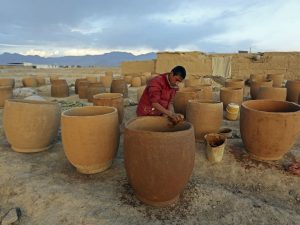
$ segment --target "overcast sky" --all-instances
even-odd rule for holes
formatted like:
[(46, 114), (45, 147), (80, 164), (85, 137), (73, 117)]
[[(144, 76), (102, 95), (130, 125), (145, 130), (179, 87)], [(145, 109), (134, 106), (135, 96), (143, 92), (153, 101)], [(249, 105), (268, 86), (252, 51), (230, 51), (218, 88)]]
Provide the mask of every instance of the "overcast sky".
[(300, 51), (300, 0), (168, 0), (33, 0), (0, 0), (0, 54), (6, 52), (46, 56), (101, 54), (112, 51), (126, 51), (138, 54), (154, 51), (192, 51), (215, 52), (235, 52), (239, 50), (266, 51)]

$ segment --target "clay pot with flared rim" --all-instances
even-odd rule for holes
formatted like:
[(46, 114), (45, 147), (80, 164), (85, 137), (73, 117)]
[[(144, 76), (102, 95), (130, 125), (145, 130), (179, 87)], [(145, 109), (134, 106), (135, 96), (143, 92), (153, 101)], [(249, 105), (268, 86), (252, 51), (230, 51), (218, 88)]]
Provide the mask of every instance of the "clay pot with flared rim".
[(37, 81), (35, 77), (26, 77), (28, 78), (23, 78), (22, 81), (23, 86), (26, 87), (37, 87), (38, 85), (37, 86)]
[(245, 84), (244, 86), (244, 80), (242, 79), (226, 79), (225, 83), (225, 87), (236, 88), (244, 88)]
[(0, 108), (4, 107), (5, 102), (8, 98), (9, 99), (13, 98), (13, 94), (12, 87), (10, 86), (0, 86)]
[(282, 87), (282, 84), (284, 80), (284, 74), (268, 74), (267, 76), (267, 80), (268, 79), (273, 81), (273, 87)]
[(289, 101), (297, 103), (298, 101), (298, 96), (300, 92), (300, 80), (289, 80), (286, 82), (287, 94), (287, 101)]
[(113, 80), (111, 86), (111, 93), (119, 93), (123, 94), (123, 97), (126, 98), (128, 97), (128, 88), (127, 84), (124, 79), (115, 79), (117, 80)]
[(206, 134), (204, 138), (205, 138), (206, 142), (206, 153), (207, 159), (211, 162), (219, 162), (221, 161), (223, 157), (224, 151), (226, 144), (226, 138), (224, 135), (220, 134), (212, 133), (208, 133), (210, 134)]
[(192, 88), (202, 89), (200, 90), (202, 90), (200, 95), (199, 98), (201, 99), (212, 100), (213, 96), (213, 89), (211, 84), (200, 84), (202, 85), (192, 86)]
[(252, 80), (250, 84), (250, 94), (252, 99), (256, 99), (257, 97), (258, 92), (260, 87), (272, 87), (273, 85), (273, 81), (271, 80)]
[(107, 75), (108, 76), (104, 75), (106, 76), (102, 76), (101, 75), (100, 80), (106, 89), (107, 88), (111, 88), (111, 85), (113, 78), (114, 77)]
[(15, 79), (13, 78), (1, 78), (0, 81), (0, 87), (3, 86), (9, 86), (13, 88), (14, 88), (15, 84)]
[(125, 167), (128, 180), (134, 191), (138, 199), (147, 204), (158, 207), (167, 206), (177, 201), (180, 195), (183, 191), (191, 175), (193, 169), (195, 157), (195, 143), (194, 132), (192, 124), (185, 122), (179, 124), (175, 126), (170, 126), (167, 118), (163, 117), (153, 117), (143, 116), (130, 121), (125, 125), (124, 138), (124, 153)]
[(230, 103), (235, 103), (239, 105), (243, 102), (243, 89), (241, 88), (224, 87), (220, 89), (220, 101), (223, 102), (223, 108), (226, 109), (227, 105)]
[(61, 131), (63, 145), (65, 154), (69, 161), (80, 173), (91, 174), (102, 172), (110, 167), (115, 156), (119, 145), (119, 129), (117, 109), (113, 107), (101, 106), (88, 106), (84, 107), (78, 107), (63, 112), (61, 116)]
[(51, 97), (68, 97), (69, 95), (69, 88), (67, 83), (66, 80), (62, 79), (56, 79), (58, 80), (53, 80), (51, 86)]
[(42, 86), (46, 85), (46, 79), (43, 77), (36, 77), (37, 85), (38, 86)]
[(98, 81), (96, 76), (87, 76), (86, 79), (88, 81), (91, 83), (97, 83)]
[(257, 95), (257, 99), (265, 99), (274, 100), (285, 101), (286, 99), (287, 94), (287, 90), (286, 88), (276, 87), (260, 87)]
[(131, 84), (131, 82), (133, 78), (133, 77), (129, 75), (125, 75), (127, 76), (124, 76), (124, 79), (127, 84)]
[(185, 79), (184, 81), (185, 87), (191, 87), (201, 85), (202, 83), (201, 79)]
[(116, 108), (118, 112), (118, 116), (119, 124), (121, 124), (123, 120), (124, 116), (124, 106), (123, 95), (119, 93), (102, 93), (100, 94), (94, 95), (93, 102), (94, 105), (97, 106), (107, 106), (114, 107)]
[(251, 80), (261, 81), (266, 80), (266, 75), (264, 74), (250, 74), (250, 80), (253, 81)]
[(200, 95), (203, 95), (203, 90), (198, 88), (190, 87), (186, 87), (188, 88), (183, 88), (176, 92), (176, 94), (174, 100), (174, 111), (183, 115), (187, 114), (186, 113), (186, 110), (187, 104), (189, 100), (193, 100), (200, 99)]
[(81, 81), (87, 81), (87, 79), (85, 78), (79, 78), (75, 80), (75, 94), (78, 94), (78, 89), (80, 80)]
[(144, 91), (146, 88), (146, 86), (144, 86), (140, 87), (137, 91), (137, 101), (139, 102), (142, 95), (143, 95)]
[(246, 149), (253, 158), (260, 160), (278, 160), (282, 158), (284, 154), (288, 152), (293, 145), (300, 131), (300, 105), (291, 102), (268, 100), (250, 100), (242, 103), (240, 117), (240, 131), (242, 140)]
[(58, 103), (50, 102), (46, 101), (28, 100), (14, 100), (6, 100), (4, 110), (3, 119), (3, 123), (4, 129), (7, 139), (10, 144), (12, 149), (18, 152), (22, 152), (27, 153), (37, 152), (45, 150), (51, 147), (54, 140), (57, 136), (60, 122), (60, 107)]
[(81, 80), (80, 82), (79, 80), (78, 89), (78, 95), (80, 99), (87, 99), (88, 97), (87, 89), (88, 89), (89, 82), (86, 80)]
[(193, 124), (195, 133), (195, 139), (198, 141), (203, 141), (204, 139), (205, 134), (210, 133), (217, 133), (220, 128), (221, 125), (223, 120), (223, 103), (221, 102), (202, 100), (189, 100), (187, 105), (186, 118), (187, 121)]
[(140, 87), (141, 85), (141, 78), (139, 77), (133, 77), (131, 82), (131, 86), (134, 87)]
[(96, 83), (89, 82), (87, 89), (87, 96), (88, 102), (93, 102), (93, 96), (97, 94), (104, 93), (105, 93), (106, 89), (105, 88), (101, 82), (94, 82)]

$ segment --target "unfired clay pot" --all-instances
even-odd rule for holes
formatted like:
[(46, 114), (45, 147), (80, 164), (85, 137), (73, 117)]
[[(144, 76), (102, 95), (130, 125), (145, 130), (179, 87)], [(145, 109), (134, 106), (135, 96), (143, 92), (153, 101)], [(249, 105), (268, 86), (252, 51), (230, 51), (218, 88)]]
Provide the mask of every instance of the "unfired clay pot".
[(75, 80), (75, 94), (78, 94), (78, 89), (80, 80), (81, 81), (86, 81), (86, 78), (79, 78)]
[(285, 101), (286, 99), (287, 94), (287, 90), (286, 88), (276, 87), (260, 87), (257, 95), (257, 99), (265, 99), (274, 100)]
[(170, 126), (167, 118), (161, 117), (151, 117), (146, 116), (139, 117), (128, 122), (125, 127), (124, 138), (124, 151), (125, 167), (127, 174), (128, 180), (133, 188), (137, 198), (147, 204), (154, 206), (166, 206), (176, 202), (183, 191), (188, 181), (193, 169), (195, 156), (195, 143), (193, 127), (190, 123), (186, 122), (181, 123), (175, 126)]
[(131, 75), (128, 75), (124, 76), (124, 79), (127, 84), (131, 84), (131, 82), (133, 78)]
[(300, 105), (291, 102), (268, 100), (251, 100), (242, 103), (240, 118), (240, 131), (242, 139), (246, 149), (253, 158), (260, 160), (278, 160), (282, 158), (284, 154), (288, 152), (293, 145), (300, 131)]
[(51, 84), (51, 96), (54, 97), (68, 97), (69, 95), (69, 88), (67, 83), (66, 80), (62, 79), (55, 79), (57, 80), (53, 80)]
[(220, 101), (223, 102), (223, 108), (226, 109), (227, 105), (230, 103), (235, 103), (239, 105), (243, 102), (243, 90), (242, 88), (224, 87), (220, 89)]
[(147, 80), (146, 76), (142, 76), (140, 77), (141, 79), (141, 86), (142, 86), (146, 85), (147, 81)]
[(78, 89), (78, 95), (80, 99), (87, 99), (88, 97), (87, 89), (88, 89), (89, 82), (86, 80), (81, 80), (80, 82), (79, 80)]
[(139, 102), (141, 97), (143, 94), (146, 87), (147, 86), (144, 86), (140, 87), (137, 91), (137, 101)]
[(4, 107), (4, 104), (7, 99), (11, 99), (13, 96), (12, 87), (10, 86), (0, 86), (0, 108)]
[(57, 135), (60, 122), (60, 107), (58, 103), (44, 101), (30, 100), (6, 100), (4, 111), (3, 120), (4, 130), (8, 141), (11, 145), (12, 149), (18, 152), (23, 152), (27, 153), (43, 151), (51, 147), (53, 142)]
[(50, 79), (50, 84), (52, 84), (52, 81), (55, 80), (59, 79), (59, 76), (57, 75), (51, 75), (49, 79)]
[(1, 78), (0, 81), (0, 86), (11, 86), (13, 89), (15, 85), (15, 79), (13, 78)]
[(24, 87), (36, 87), (38, 86), (37, 81), (35, 77), (26, 77), (28, 78), (23, 78), (22, 81)]
[(184, 81), (185, 87), (191, 87), (201, 85), (201, 79), (197, 79), (189, 78), (190, 79), (185, 79)]
[(205, 140), (204, 139), (205, 134), (210, 133), (217, 133), (219, 130), (223, 120), (223, 104), (224, 103), (220, 102), (201, 100), (189, 100), (187, 106), (186, 118), (188, 122), (192, 123), (194, 127), (196, 140), (201, 141)]
[(113, 79), (113, 76), (111, 75), (104, 75), (106, 76), (102, 76), (101, 75), (100, 80), (106, 89), (107, 88), (111, 88), (111, 84)]
[(268, 74), (267, 76), (267, 80), (268, 79), (273, 81), (273, 87), (282, 87), (282, 84), (284, 80), (284, 74)]
[(252, 99), (256, 99), (257, 97), (258, 92), (260, 87), (272, 87), (273, 85), (273, 81), (271, 80), (252, 80), (250, 86), (250, 94)]
[(251, 74), (250, 77), (251, 82), (252, 80), (261, 81), (266, 79), (266, 75), (264, 74)]
[(244, 80), (242, 79), (227, 79), (225, 82), (225, 87), (238, 88), (244, 88)]
[(88, 174), (92, 174), (104, 171), (110, 167), (118, 149), (119, 141), (119, 133), (118, 116), (116, 108), (103, 106), (87, 106), (85, 107), (78, 107), (63, 112), (61, 118), (62, 140), (63, 145), (66, 156), (72, 165), (81, 173)]
[(101, 82), (89, 82), (87, 89), (87, 94), (88, 102), (93, 102), (93, 96), (97, 94), (104, 93), (106, 92), (105, 88)]
[(298, 96), (300, 92), (300, 80), (289, 80), (286, 82), (287, 94), (287, 101), (289, 101), (297, 103), (298, 101)]
[(46, 85), (46, 79), (43, 77), (36, 77), (37, 84), (38, 86), (42, 86)]
[(194, 88), (200, 89), (202, 90), (200, 94), (199, 92), (199, 98), (201, 99), (212, 100), (213, 96), (213, 89), (211, 84), (200, 84), (202, 85), (192, 86)]
[(139, 77), (133, 77), (131, 81), (131, 86), (134, 87), (140, 87), (141, 85), (141, 78)]
[(119, 93), (104, 93), (95, 95), (94, 94), (93, 103), (96, 106), (109, 106), (114, 107), (118, 110), (118, 114), (119, 124), (121, 124), (123, 120), (124, 116), (124, 110), (123, 95)]
[(116, 79), (112, 81), (111, 86), (111, 93), (119, 93), (123, 94), (123, 97), (126, 98), (128, 97), (128, 88), (127, 84), (124, 79)]
[(97, 77), (93, 76), (88, 76), (87, 75), (86, 80), (92, 83), (97, 83), (98, 82)]

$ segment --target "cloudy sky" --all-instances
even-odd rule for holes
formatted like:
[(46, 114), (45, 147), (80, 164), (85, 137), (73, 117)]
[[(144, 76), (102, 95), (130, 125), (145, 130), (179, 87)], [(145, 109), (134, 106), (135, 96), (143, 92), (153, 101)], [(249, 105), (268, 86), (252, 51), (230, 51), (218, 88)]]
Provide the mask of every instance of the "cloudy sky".
[(35, 0), (0, 0), (0, 54), (4, 52), (19, 53), (29, 55), (52, 56), (72, 55), (101, 54), (112, 51), (126, 51), (138, 54), (154, 51), (192, 51), (215, 52), (235, 52), (239, 50), (264, 51), (300, 51), (300, 0), (294, 0), (162, 0)]

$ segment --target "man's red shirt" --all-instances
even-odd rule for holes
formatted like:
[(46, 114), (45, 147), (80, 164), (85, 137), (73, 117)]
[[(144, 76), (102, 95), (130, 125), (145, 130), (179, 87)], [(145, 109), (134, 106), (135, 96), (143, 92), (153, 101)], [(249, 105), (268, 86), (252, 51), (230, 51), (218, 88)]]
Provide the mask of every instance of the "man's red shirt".
[(171, 86), (171, 85), (168, 79), (168, 74), (162, 74), (155, 77), (150, 80), (149, 81), (140, 99), (136, 112), (138, 116), (161, 116), (162, 114), (161, 112), (154, 108), (153, 108), (152, 104), (154, 103), (158, 103), (166, 109), (168, 109), (170, 104), (172, 103), (176, 93), (178, 90), (178, 86)]

